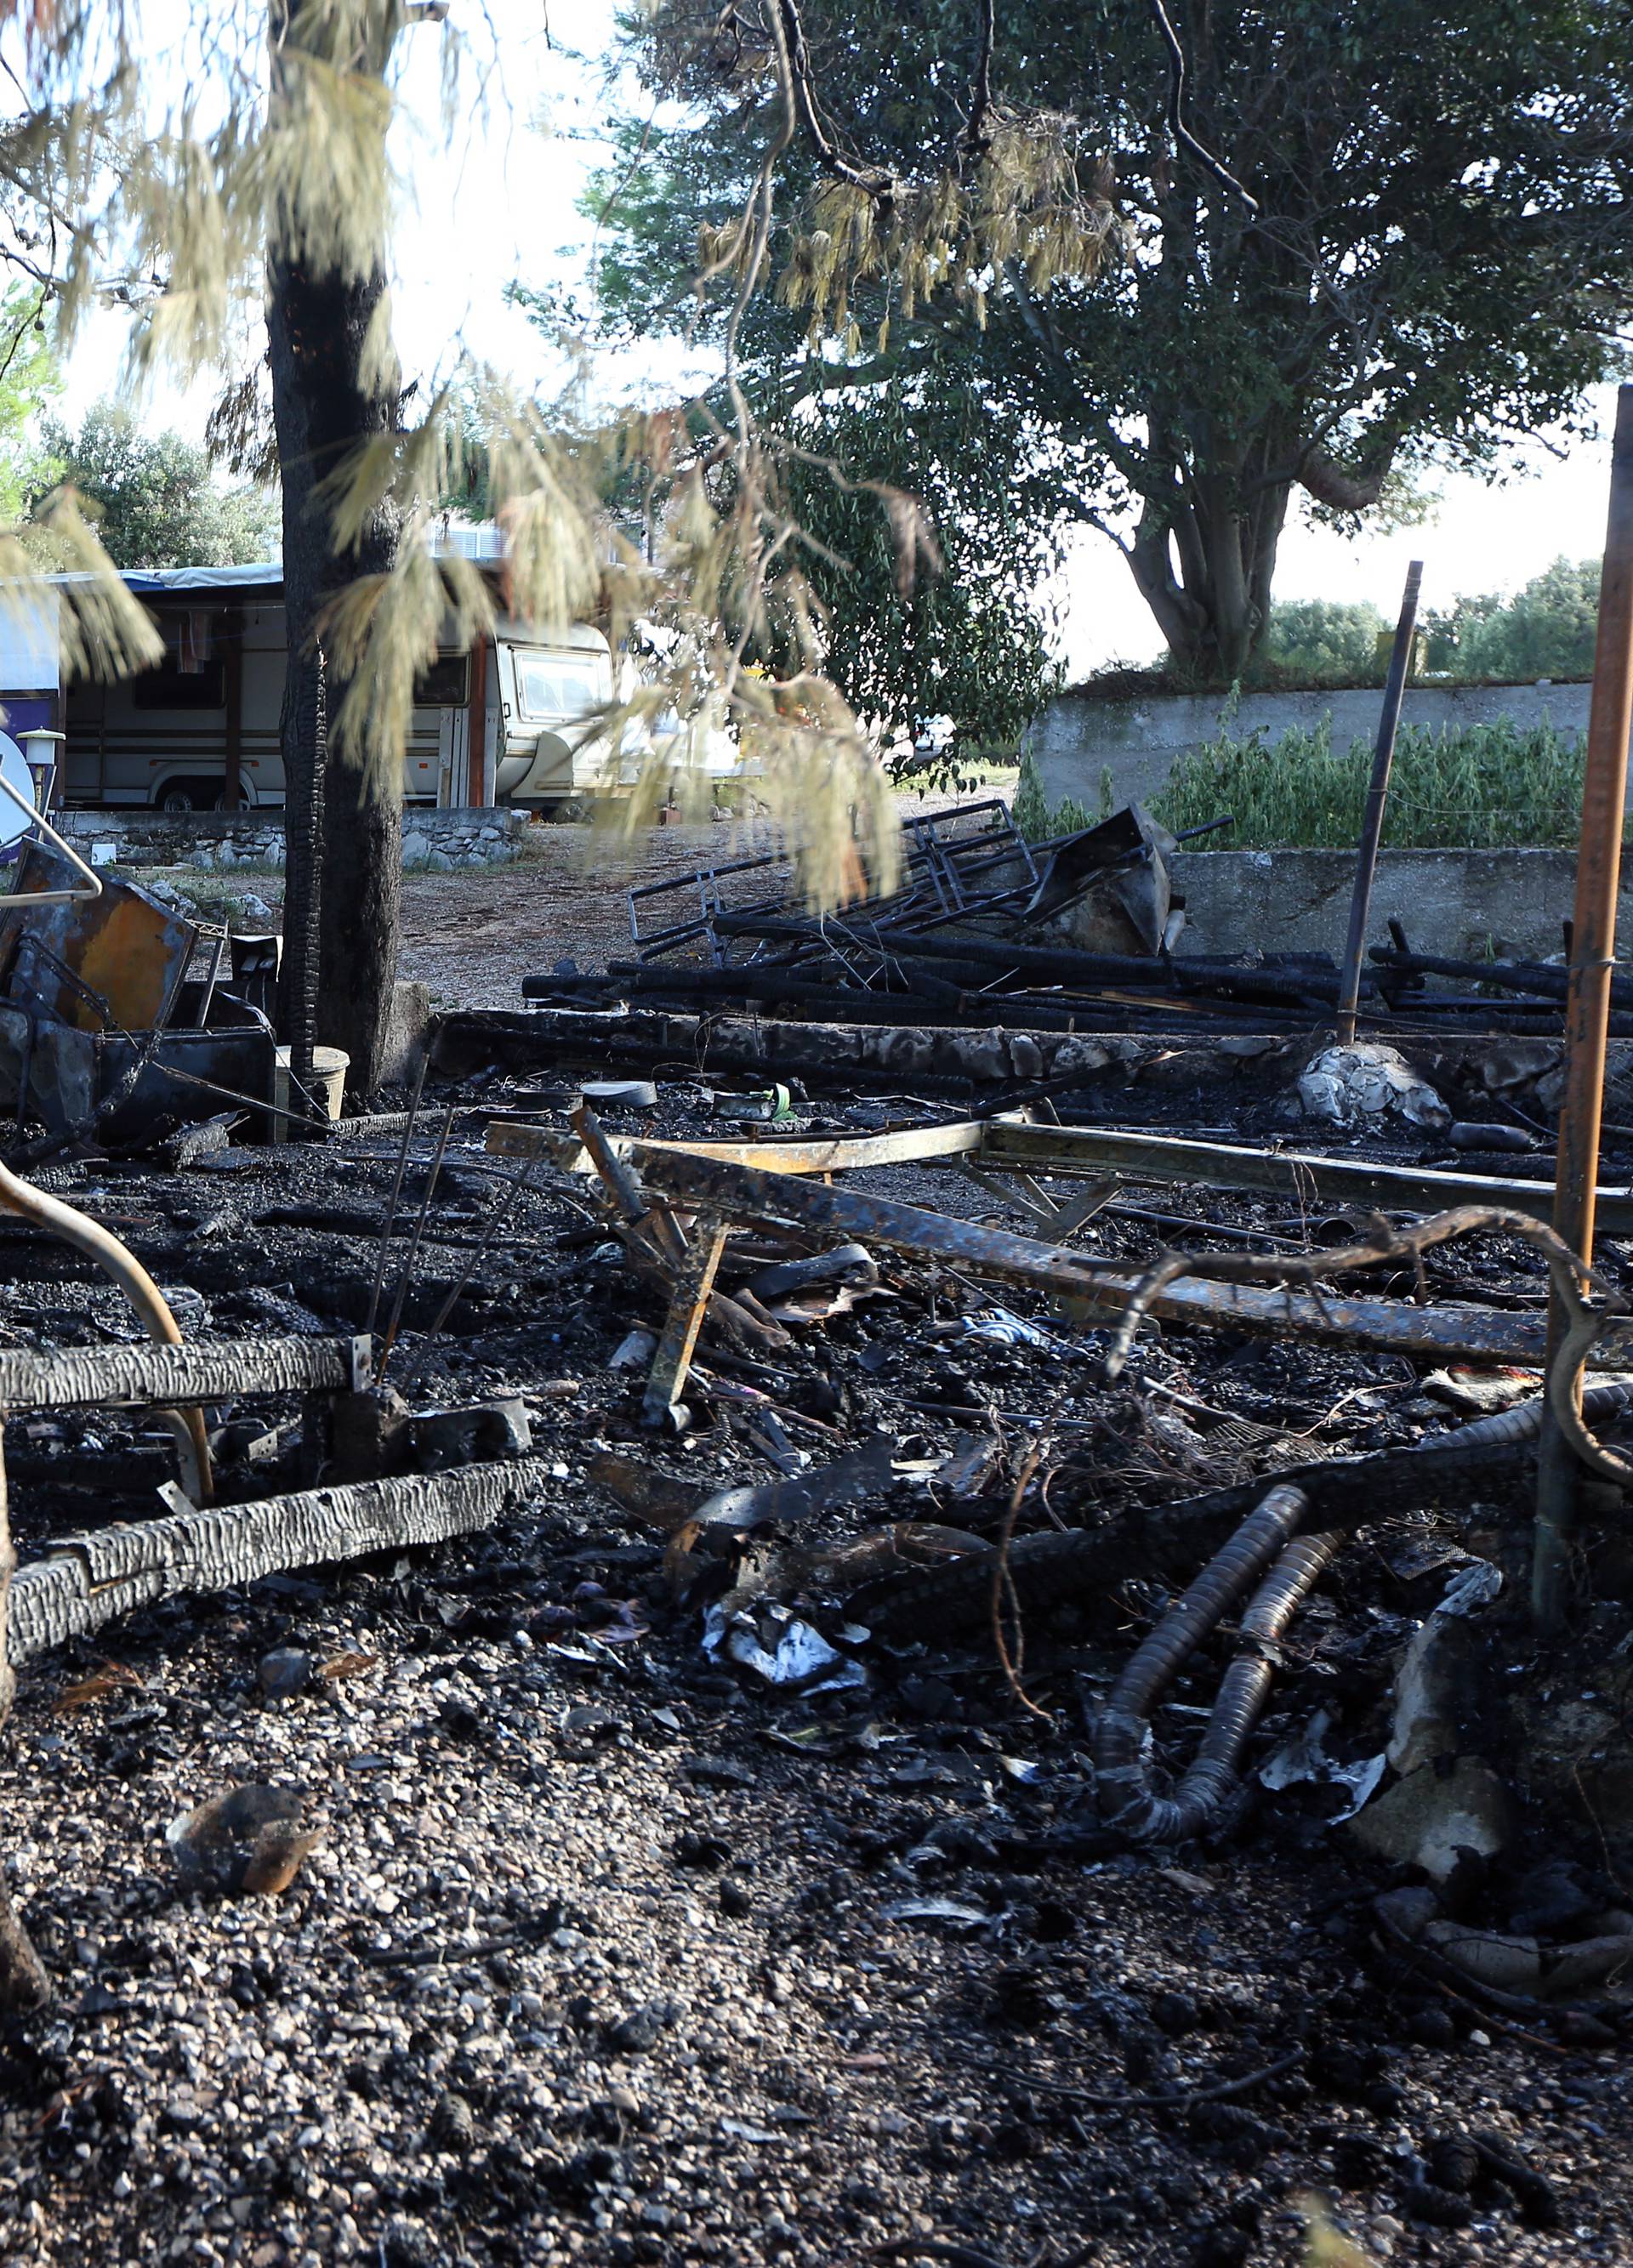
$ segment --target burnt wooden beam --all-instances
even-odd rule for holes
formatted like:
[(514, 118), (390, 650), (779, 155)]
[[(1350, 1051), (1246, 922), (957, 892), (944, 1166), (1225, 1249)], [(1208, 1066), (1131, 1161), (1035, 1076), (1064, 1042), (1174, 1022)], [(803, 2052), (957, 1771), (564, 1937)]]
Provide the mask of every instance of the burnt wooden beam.
[(521, 1458), (470, 1466), (452, 1473), (413, 1476), (280, 1495), (250, 1505), (188, 1511), (141, 1524), (105, 1528), (58, 1540), (46, 1555), (18, 1570), (11, 1586), (8, 1657), (12, 1665), (126, 1613), (181, 1593), (215, 1591), (292, 1570), (444, 1540), (484, 1528), (543, 1488), (551, 1476), (549, 1460)]
[(367, 1384), (373, 1359), (368, 1337), (290, 1337), (226, 1342), (190, 1342), (174, 1345), (144, 1344), (91, 1349), (64, 1349), (48, 1354), (17, 1349), (0, 1349), (0, 1411), (108, 1405), (177, 1405), (297, 1393), (348, 1390)]

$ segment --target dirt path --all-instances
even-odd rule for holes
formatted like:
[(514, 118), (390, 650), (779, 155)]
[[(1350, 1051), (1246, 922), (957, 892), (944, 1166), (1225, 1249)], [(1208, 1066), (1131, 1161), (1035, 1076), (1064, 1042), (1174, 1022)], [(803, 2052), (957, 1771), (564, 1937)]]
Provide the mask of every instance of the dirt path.
[(585, 826), (540, 827), (528, 831), (524, 858), (509, 867), (406, 875), (401, 977), (430, 984), (434, 1006), (517, 1007), (523, 976), (569, 957), (583, 968), (601, 967), (632, 952), (626, 893), (633, 884), (682, 876), (711, 861), (744, 854), (731, 828), (721, 825), (658, 827), (628, 847)]
[[(523, 977), (566, 957), (586, 969), (632, 954), (627, 893), (636, 884), (680, 878), (712, 863), (729, 861), (770, 847), (765, 835), (720, 823), (656, 827), (630, 843), (590, 827), (554, 825), (529, 829), (523, 858), (514, 866), (442, 873), (415, 873), (405, 877), (402, 978), (427, 983), (437, 1007), (516, 1007)], [(899, 797), (901, 813), (934, 813), (1009, 791), (988, 787), (969, 799), (932, 794)]]

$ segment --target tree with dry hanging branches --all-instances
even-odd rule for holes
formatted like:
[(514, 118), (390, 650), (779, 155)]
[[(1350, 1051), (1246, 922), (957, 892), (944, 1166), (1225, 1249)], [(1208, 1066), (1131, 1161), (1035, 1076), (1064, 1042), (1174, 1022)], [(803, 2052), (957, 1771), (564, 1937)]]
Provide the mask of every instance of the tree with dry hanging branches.
[[(1, 254), (35, 279), (65, 350), (94, 306), (130, 310), (130, 387), (152, 372), (220, 374), (225, 389), (212, 432), (248, 468), (267, 468), (255, 364), (264, 324), (272, 453), (284, 480), (285, 587), (293, 659), (284, 722), (291, 851), (285, 1017), (351, 1055), (354, 1089), (366, 1094), (376, 1081), (396, 960), (403, 755), (416, 674), (441, 648), (491, 629), (498, 601), (479, 573), (437, 543), (440, 508), (479, 451), (490, 505), (506, 535), (506, 608), (548, 627), (592, 615), (620, 637), (637, 616), (662, 631), (668, 667), (602, 726), (610, 758), (625, 727), (669, 710), (735, 731), (772, 809), (799, 819), (798, 852), (813, 904), (890, 885), (896, 843), (888, 788), (846, 705), (823, 676), (802, 534), (788, 508), (783, 454), (760, 436), (741, 393), (685, 410), (590, 418), (574, 398), (543, 406), (457, 354), (442, 385), (410, 398), (400, 379), (385, 277), (402, 186), (393, 175), (389, 140), (405, 40), (440, 40), (448, 133), (480, 130), (502, 55), (494, 26), (395, 0), (270, 0), (270, 9), (184, 10), (182, 36), (160, 39), (139, 0), (109, 12), (74, 0), (19, 16), (16, 0), (0, 2), (22, 45), (25, 109), (0, 135)], [(27, 547), (0, 535), (0, 570), (18, 606), (39, 563), (85, 571), (69, 594), (70, 654), (116, 671), (152, 659), (151, 628), (108, 571), (70, 495), (54, 498)], [(773, 174), (797, 129), (792, 80), (745, 196), (730, 263), (743, 306), (767, 283)], [(647, 484), (661, 541), (650, 550), (630, 541), (606, 502), (631, 477)], [(908, 497), (878, 490), (909, 563), (923, 541)], [(669, 786), (654, 773), (626, 809), (632, 826)]]

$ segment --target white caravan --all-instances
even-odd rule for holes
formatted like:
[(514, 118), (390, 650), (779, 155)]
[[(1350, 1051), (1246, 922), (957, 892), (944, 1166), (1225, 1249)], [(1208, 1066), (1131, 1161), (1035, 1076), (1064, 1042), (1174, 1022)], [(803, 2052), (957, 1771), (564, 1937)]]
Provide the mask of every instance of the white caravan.
[[(114, 684), (76, 683), (63, 697), (37, 659), (12, 664), (0, 702), (24, 724), (57, 724), (64, 732), (58, 798), (68, 806), (196, 809), (280, 807), (285, 799), (279, 728), (287, 659), (281, 567), (272, 565), (129, 571), (123, 579), (151, 609), (166, 646), (159, 666)], [(640, 750), (626, 732), (613, 764), (602, 718), (629, 689), (634, 665), (616, 659), (602, 632), (583, 624), (555, 637), (504, 618), (469, 652), (447, 651), (419, 677), (406, 757), (405, 797), (414, 804), (470, 807), (502, 802), (544, 812), (568, 811), (597, 789), (630, 784)], [(713, 777), (735, 769), (735, 751), (717, 733), (691, 757)], [(678, 752), (691, 739), (672, 721), (657, 736)]]

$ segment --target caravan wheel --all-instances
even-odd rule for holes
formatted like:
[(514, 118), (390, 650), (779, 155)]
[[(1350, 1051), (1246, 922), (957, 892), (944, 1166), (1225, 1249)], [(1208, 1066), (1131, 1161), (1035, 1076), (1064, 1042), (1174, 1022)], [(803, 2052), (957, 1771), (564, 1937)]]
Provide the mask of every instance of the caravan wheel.
[(156, 808), (172, 814), (190, 811), (218, 811), (223, 809), (225, 789), (225, 780), (196, 779), (170, 782), (159, 794)]

